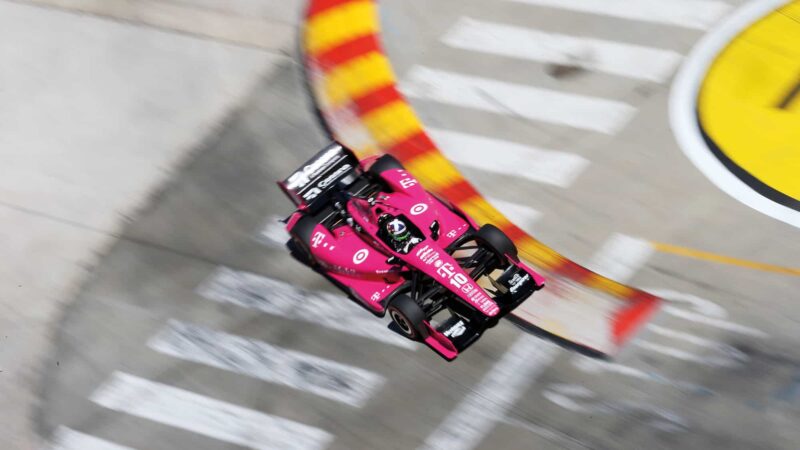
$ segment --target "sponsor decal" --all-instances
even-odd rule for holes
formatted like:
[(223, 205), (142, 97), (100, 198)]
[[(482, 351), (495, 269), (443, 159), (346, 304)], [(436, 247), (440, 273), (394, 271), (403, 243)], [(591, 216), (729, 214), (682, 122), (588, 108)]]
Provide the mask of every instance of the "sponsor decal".
[(450, 284), (454, 286), (459, 290), (464, 284), (468, 282), (468, 278), (462, 273), (457, 273), (455, 267), (451, 263), (445, 262), (437, 268), (437, 273), (444, 278), (449, 279)]
[(457, 233), (458, 232), (454, 229), (450, 231), (446, 234), (446, 237), (451, 238), (455, 238)]
[(306, 200), (312, 200), (322, 193), (321, 189), (317, 188), (318, 187), (314, 187), (303, 193), (302, 197)]
[(419, 215), (423, 213), (428, 210), (428, 205), (425, 203), (420, 203), (413, 205), (410, 209), (410, 214), (413, 215)]
[(370, 252), (366, 249), (360, 249), (354, 254), (353, 259), (353, 263), (358, 264), (360, 264), (364, 262), (367, 258)]
[(345, 164), (338, 169), (332, 174), (327, 177), (323, 180), (318, 183), (318, 188), (327, 188), (331, 184), (339, 178), (353, 167), (349, 164)]
[(510, 281), (510, 289), (509, 289), (512, 294), (516, 293), (520, 286), (530, 279), (530, 275), (526, 273), (524, 276), (520, 276), (517, 272)]
[(466, 327), (463, 321), (464, 320), (460, 320), (444, 332), (443, 334), (448, 337), (453, 338), (463, 335), (466, 330)]
[(381, 294), (380, 291), (375, 291), (370, 298), (370, 300), (374, 302), (379, 300), (381, 298)]
[(433, 264), (440, 261), (438, 251), (428, 245), (426, 245), (417, 251), (416, 255), (420, 261), (428, 265)]
[(413, 178), (408, 177), (400, 180), (399, 183), (404, 189), (407, 189), (418, 184), (417, 180)]
[(341, 147), (335, 146), (307, 165), (290, 176), (287, 180), (287, 188), (291, 189), (295, 189), (304, 187), (314, 178), (320, 174), (332, 164), (334, 159), (341, 154)]
[(314, 248), (318, 248), (320, 244), (321, 244), (325, 237), (324, 233), (320, 232), (316, 232), (312, 237), (311, 241), (313, 249)]

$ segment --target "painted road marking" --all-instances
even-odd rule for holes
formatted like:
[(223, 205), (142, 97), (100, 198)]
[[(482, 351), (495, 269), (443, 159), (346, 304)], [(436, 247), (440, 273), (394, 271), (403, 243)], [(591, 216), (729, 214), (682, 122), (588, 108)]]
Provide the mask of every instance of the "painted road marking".
[(415, 66), (409, 71), (405, 81), (400, 86), (401, 91), (407, 96), (435, 101), (452, 105), (477, 109), (494, 113), (518, 116), (533, 120), (609, 134), (614, 134), (625, 126), (636, 112), (636, 108), (625, 103), (611, 100), (556, 91), (430, 68), (422, 66)]
[(196, 325), (170, 320), (166, 327), (149, 341), (149, 347), (159, 352), (181, 359), (203, 364), (311, 393), (356, 407), (362, 407), (370, 397), (385, 381), (383, 377), (371, 372), (304, 353), (285, 349), (257, 340), (233, 335)]
[(509, 219), (517, 226), (527, 233), (534, 234), (533, 225), (540, 217), (542, 213), (527, 206), (502, 200), (495, 198), (487, 198), (487, 201)]
[(455, 164), (502, 175), (513, 175), (535, 182), (544, 183), (561, 187), (567, 187), (576, 179), (589, 164), (588, 160), (580, 156), (565, 152), (543, 149), (504, 140), (455, 131), (441, 129), (427, 128), (428, 132), (446, 157)]
[(531, 5), (570, 10), (580, 12), (640, 21), (659, 23), (674, 26), (703, 30), (712, 26), (729, 11), (730, 6), (723, 1), (707, 0), (638, 0), (634, 1), (626, 0), (506, 0)]
[(586, 266), (589, 269), (606, 277), (617, 281), (630, 279), (649, 259), (654, 251), (652, 246), (648, 241), (616, 233), (607, 240)]
[(502, 419), (518, 398), (553, 361), (559, 350), (556, 345), (524, 333), (514, 342), (510, 348), (485, 376), (481, 381), (433, 433), (425, 441), (421, 449), (440, 450), (467, 450), (477, 447), (485, 436), (494, 428), (496, 422)]
[(697, 347), (709, 349), (716, 353), (716, 356), (704, 357), (705, 364), (729, 367), (739, 365), (748, 361), (749, 359), (746, 354), (727, 344), (700, 337), (692, 334), (652, 324), (646, 328), (654, 334), (674, 340), (686, 342)]
[(670, 94), (670, 122), (678, 143), (690, 161), (719, 188), (735, 199), (752, 208), (775, 219), (800, 228), (800, 212), (761, 195), (731, 172), (710, 150), (697, 120), (697, 102), (701, 84), (715, 58), (728, 44), (732, 39), (761, 17), (786, 4), (787, 0), (761, 0), (746, 3), (732, 14), (722, 23), (702, 38), (687, 57), (677, 75)]
[(713, 391), (703, 386), (688, 382), (682, 381), (674, 381), (658, 373), (651, 370), (644, 370), (621, 364), (598, 359), (581, 355), (575, 355), (572, 360), (573, 366), (586, 373), (596, 374), (611, 373), (641, 380), (654, 382), (658, 384), (667, 385), (677, 388), (684, 392), (694, 394), (708, 394)]
[(800, 139), (800, 108), (794, 108), (800, 72), (800, 28), (797, 23), (800, 16), (800, 0), (793, 0), (753, 23), (740, 34), (732, 38), (725, 48), (718, 54), (705, 75), (697, 100), (697, 117), (710, 152), (733, 174), (759, 194), (775, 202), (800, 212), (800, 161), (796, 144)]
[(300, 423), (267, 414), (177, 388), (117, 371), (105, 384), (92, 394), (91, 400), (104, 407), (178, 428), (233, 444), (263, 450), (302, 450), (321, 449), (334, 439), (332, 435), (322, 430)]
[(746, 260), (694, 249), (668, 244), (656, 242), (651, 242), (655, 250), (666, 253), (683, 256), (695, 259), (710, 261), (724, 264), (733, 265), (758, 270), (776, 273), (796, 276), (800, 276), (800, 268), (795, 268), (775, 265)]
[(615, 414), (613, 415), (625, 414), (634, 415), (636, 419), (660, 431), (669, 432), (686, 431), (689, 427), (689, 422), (681, 416), (670, 410), (658, 407), (649, 403), (620, 400), (607, 401), (599, 399), (596, 393), (584, 386), (576, 384), (560, 383), (553, 383), (542, 394), (549, 401), (567, 410), (579, 413), (592, 415)]
[[(651, 288), (646, 290), (670, 303), (661, 308), (665, 313), (682, 319), (736, 333), (758, 338), (768, 338), (767, 333), (755, 328), (726, 320), (727, 316), (726, 310), (713, 302), (693, 295), (666, 289)], [(682, 303), (691, 306), (693, 311), (687, 310), (675, 305)]]
[(134, 449), (107, 441), (91, 435), (80, 432), (64, 426), (59, 426), (54, 433), (49, 444), (45, 449), (52, 450), (134, 450)]
[[(421, 449), (468, 450), (477, 447), (492, 430), (497, 422), (503, 421), (508, 410), (513, 407), (514, 403), (554, 361), (560, 352), (560, 348), (552, 343), (523, 333), (513, 344), (477, 385), (425, 441)], [(604, 254), (604, 252), (617, 252), (620, 247), (616, 244), (605, 244), (592, 259), (598, 263), (615, 259)], [(632, 276), (636, 269), (631, 265), (622, 274)], [(615, 242), (625, 242), (625, 238), (614, 235), (610, 241)], [(638, 256), (634, 261), (644, 264), (645, 260)], [(627, 278), (622, 278), (617, 281), (625, 282)], [(534, 432), (536, 428), (525, 428)], [(547, 438), (546, 433), (540, 436)]]
[(415, 350), (419, 345), (387, 329), (386, 322), (379, 319), (343, 296), (295, 288), (287, 283), (252, 273), (221, 267), (197, 289), (198, 294), (210, 300), (234, 305), (293, 320), (308, 322), (339, 331), (407, 349)]
[(290, 237), (289, 233), (286, 231), (284, 223), (280, 221), (283, 217), (272, 215), (267, 218), (260, 230), (256, 239), (263, 244), (272, 247), (284, 247)]
[(592, 38), (545, 32), (527, 28), (482, 21), (469, 18), (462, 18), (442, 37), (442, 42), (456, 48), (546, 63), (565, 65), (632, 78), (658, 82), (663, 82), (672, 76), (682, 58), (680, 54), (673, 51)]

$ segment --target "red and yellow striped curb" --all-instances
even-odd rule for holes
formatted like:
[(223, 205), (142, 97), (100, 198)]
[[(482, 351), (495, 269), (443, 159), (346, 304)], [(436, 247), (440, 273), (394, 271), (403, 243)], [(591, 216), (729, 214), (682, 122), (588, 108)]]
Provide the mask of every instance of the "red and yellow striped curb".
[(599, 275), (566, 258), (521, 230), (484, 199), (480, 194), (441, 153), (428, 135), (411, 106), (398, 91), (392, 67), (381, 46), (379, 33), (380, 29), (376, 0), (310, 0), (304, 37), (306, 73), (319, 111), (336, 139), (364, 156), (378, 152), (391, 153), (430, 190), (448, 199), (481, 223), (492, 223), (504, 231), (518, 246), (520, 256), (546, 272), (563, 277), (629, 302), (614, 322), (614, 336), (623, 341), (641, 319), (654, 311), (659, 302), (657, 297)]

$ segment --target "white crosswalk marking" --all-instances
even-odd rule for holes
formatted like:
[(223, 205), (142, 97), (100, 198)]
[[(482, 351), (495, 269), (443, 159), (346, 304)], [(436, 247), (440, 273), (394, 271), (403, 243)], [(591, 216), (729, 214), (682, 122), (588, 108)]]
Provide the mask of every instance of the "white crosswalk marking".
[(501, 200), (494, 198), (487, 198), (490, 204), (491, 204), (507, 217), (514, 224), (530, 234), (534, 234), (533, 224), (537, 221), (540, 216), (540, 212), (533, 209), (527, 206)]
[(358, 407), (362, 406), (383, 383), (385, 379), (378, 374), (296, 351), (287, 350), (256, 340), (233, 335), (199, 326), (171, 320), (165, 329), (151, 339), (148, 345), (155, 350), (171, 356), (250, 376), (273, 383), (279, 384)]
[(648, 241), (621, 234), (615, 233), (608, 239), (590, 261), (586, 267), (608, 278), (619, 281), (630, 279), (649, 259), (655, 251)]
[(509, 141), (442, 129), (427, 128), (437, 145), (451, 162), (459, 165), (505, 175), (513, 175), (533, 181), (564, 187), (569, 186), (590, 163), (580, 156), (564, 152), (542, 149)]
[(633, 78), (659, 82), (663, 82), (671, 76), (681, 60), (681, 55), (677, 52), (618, 42), (546, 32), (525, 28), (476, 20), (469, 18), (462, 18), (442, 37), (442, 42), (453, 47), (486, 53), (547, 63), (559, 64)]
[(506, 0), (509, 1), (540, 6), (571, 10), (580, 12), (648, 22), (662, 23), (668, 25), (701, 30), (709, 28), (725, 15), (730, 10), (730, 6), (723, 1), (711, 0), (616, 0)]
[(497, 421), (502, 418), (515, 401), (520, 393), (525, 389), (552, 363), (559, 350), (555, 345), (524, 333), (512, 346), (484, 377), (481, 381), (435, 431), (425, 441), (422, 450), (467, 450), (477, 447), (482, 439), (491, 431)]
[[(560, 353), (560, 349), (553, 344), (526, 334), (519, 337), (472, 391), (459, 404), (425, 441), (421, 449), (430, 450), (470, 450), (480, 445), (482, 440), (491, 432), (497, 422), (503, 421), (506, 413), (513, 405), (520, 394), (532, 384), (553, 362)], [(612, 261), (603, 253), (615, 250), (616, 245), (604, 245), (594, 256), (595, 261)], [(637, 257), (634, 261), (639, 267), (647, 261)], [(624, 275), (630, 277), (635, 273), (636, 268), (632, 267)], [(538, 432), (533, 428), (527, 428), (534, 432)], [(625, 282), (625, 278), (618, 281)]]
[(417, 344), (387, 329), (386, 323), (342, 296), (321, 292), (314, 292), (296, 288), (287, 283), (251, 273), (224, 268), (219, 269), (197, 289), (200, 295), (214, 301), (228, 303), (289, 319), (310, 322), (339, 331), (412, 350), (418, 348)]
[(50, 442), (45, 448), (48, 450), (133, 450), (132, 448), (116, 444), (72, 429), (64, 426), (59, 426), (54, 433)]
[(332, 435), (320, 429), (211, 398), (188, 391), (116, 371), (109, 381), (92, 394), (91, 400), (104, 407), (168, 425), (237, 445), (266, 450), (301, 450), (322, 449), (333, 439)]
[(457, 73), (420, 66), (416, 66), (409, 71), (406, 80), (399, 86), (405, 95), (459, 106), (478, 109), (495, 113), (520, 116), (528, 119), (604, 133), (613, 134), (625, 126), (635, 113), (635, 108), (622, 102), (550, 90)]

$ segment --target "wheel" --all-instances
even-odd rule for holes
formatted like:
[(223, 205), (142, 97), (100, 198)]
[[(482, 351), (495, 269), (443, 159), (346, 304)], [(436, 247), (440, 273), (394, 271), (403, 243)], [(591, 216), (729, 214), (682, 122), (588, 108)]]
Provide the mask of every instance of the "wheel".
[(425, 315), (421, 307), (410, 297), (404, 294), (401, 294), (392, 299), (387, 309), (391, 318), (405, 336), (413, 340), (422, 340), (427, 334), (427, 329), (424, 323)]
[(517, 249), (513, 242), (499, 229), (493, 225), (489, 224), (485, 224), (477, 231), (477, 237), (493, 250), (493, 251), (500, 256), (508, 255), (517, 256)]
[(369, 173), (375, 175), (379, 175), (383, 172), (390, 169), (404, 169), (403, 165), (394, 157), (394, 156), (387, 154), (381, 156), (372, 164), (368, 170)]
[(312, 266), (316, 263), (308, 245), (317, 223), (311, 216), (302, 216), (290, 231), (291, 239), (287, 245), (292, 253), (303, 263)]

